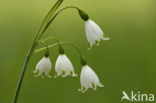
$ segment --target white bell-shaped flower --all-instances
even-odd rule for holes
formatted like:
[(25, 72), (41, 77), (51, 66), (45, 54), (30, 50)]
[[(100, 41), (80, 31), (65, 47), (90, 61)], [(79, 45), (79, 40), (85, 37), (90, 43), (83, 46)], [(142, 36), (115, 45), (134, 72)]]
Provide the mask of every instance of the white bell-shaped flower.
[(88, 65), (84, 65), (82, 68), (81, 74), (80, 77), (81, 89), (78, 89), (83, 93), (89, 89), (87, 88), (94, 88), (92, 89), (96, 90), (97, 86), (102, 87), (104, 86), (101, 84), (97, 75)]
[(99, 45), (99, 43), (101, 39), (104, 40), (109, 40), (110, 38), (105, 36), (103, 32), (99, 26), (94, 22), (92, 20), (88, 19), (89, 20), (85, 21), (85, 28), (87, 39), (89, 43), (89, 48), (91, 48), (93, 44)]
[(65, 54), (60, 54), (57, 59), (56, 61), (55, 68), (56, 74), (55, 78), (58, 76), (62, 75), (62, 77), (65, 77), (69, 75), (74, 76), (78, 76), (74, 73), (74, 69), (73, 66), (71, 62)]
[(50, 57), (43, 57), (38, 63), (34, 72), (35, 73), (35, 77), (37, 77), (41, 75), (42, 77), (46, 76), (51, 77), (49, 74), (51, 70), (51, 62), (49, 58)]

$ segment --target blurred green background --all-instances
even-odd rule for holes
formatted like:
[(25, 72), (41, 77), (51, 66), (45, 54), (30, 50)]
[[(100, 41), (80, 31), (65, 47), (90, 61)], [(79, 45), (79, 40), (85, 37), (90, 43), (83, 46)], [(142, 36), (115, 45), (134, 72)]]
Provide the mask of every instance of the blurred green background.
[[(60, 40), (72, 43), (79, 47), (86, 58), (88, 63), (97, 74), (104, 85), (104, 88), (99, 88), (96, 92), (90, 89), (84, 94), (78, 91), (80, 84), (79, 77), (73, 78), (72, 77), (52, 79), (46, 78), (34, 78), (33, 71), (37, 62), (43, 57), (43, 53), (35, 54), (31, 59), (27, 69), (21, 90), (18, 103), (91, 103), (120, 103), (123, 89), (128, 93), (132, 90), (136, 92), (139, 91), (142, 93), (152, 93), (156, 95), (156, 83), (155, 81), (156, 75), (156, 9), (156, 0), (65, 0), (61, 8), (70, 5), (78, 6), (84, 10), (90, 15), (91, 19), (95, 21), (111, 39), (110, 41), (101, 41), (99, 47), (95, 46), (89, 51), (85, 34), (84, 23), (80, 18), (76, 10), (69, 9), (60, 14), (44, 35), (42, 39), (48, 36), (54, 36)], [(41, 24), (43, 19), (51, 7), (57, 0), (0, 0), (0, 103), (11, 103), (17, 84), (26, 54), (32, 43), (34, 37)], [(81, 68), (79, 61), (79, 56), (73, 48), (69, 46), (64, 46), (67, 55), (71, 60), (75, 68), (76, 73), (80, 74)], [(53, 64), (52, 72), (52, 76), (54, 76), (54, 66), (58, 53), (57, 48), (51, 48), (51, 60)], [(50, 41), (49, 45), (56, 42)], [(127, 103), (127, 101), (122, 102)]]

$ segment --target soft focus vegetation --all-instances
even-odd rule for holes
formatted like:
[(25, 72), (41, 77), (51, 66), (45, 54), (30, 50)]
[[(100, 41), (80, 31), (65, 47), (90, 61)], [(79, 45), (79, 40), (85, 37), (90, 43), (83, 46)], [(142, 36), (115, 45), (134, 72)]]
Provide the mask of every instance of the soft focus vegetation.
[[(72, 77), (52, 79), (46, 78), (34, 78), (33, 71), (37, 62), (42, 58), (44, 52), (36, 54), (32, 57), (26, 72), (24, 80), (20, 94), (18, 103), (90, 103), (118, 103), (120, 102), (123, 90), (130, 92), (131, 90), (144, 92), (145, 93), (156, 93), (155, 89), (156, 85), (155, 79), (156, 77), (156, 68), (155, 64), (156, 52), (156, 14), (155, 10), (156, 4), (155, 0), (65, 0), (64, 4), (61, 7), (70, 5), (74, 5), (79, 7), (86, 11), (95, 22), (102, 28), (106, 35), (110, 37), (111, 41), (102, 41), (99, 47), (94, 46), (91, 50), (87, 50), (88, 46), (84, 29), (84, 23), (80, 18), (77, 12), (71, 9), (65, 11), (58, 17), (45, 34), (43, 38), (49, 36), (54, 36), (60, 40), (69, 42), (77, 45), (85, 56), (89, 64), (98, 75), (100, 79), (104, 84), (104, 88), (100, 88), (96, 91), (90, 90), (83, 94), (77, 90), (80, 88), (79, 77), (73, 78)], [(56, 0), (0, 0), (0, 72), (0, 103), (11, 103), (26, 54), (32, 43), (32, 41), (44, 17)], [(81, 68), (79, 61), (79, 56), (73, 48), (69, 46), (65, 46), (66, 53), (73, 63), (76, 73), (80, 74)], [(55, 61), (58, 55), (57, 47), (51, 49), (51, 60), (53, 64), (52, 72), (52, 76), (54, 76), (54, 67)], [(50, 41), (49, 44), (54, 43), (54, 41)]]

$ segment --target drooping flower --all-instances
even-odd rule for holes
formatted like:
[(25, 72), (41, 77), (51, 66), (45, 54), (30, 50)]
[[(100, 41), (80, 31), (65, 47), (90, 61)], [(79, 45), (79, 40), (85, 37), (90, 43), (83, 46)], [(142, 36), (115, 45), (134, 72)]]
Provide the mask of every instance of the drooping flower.
[(83, 93), (85, 92), (89, 89), (87, 88), (93, 88), (95, 91), (97, 88), (97, 86), (102, 87), (104, 86), (101, 84), (97, 75), (88, 65), (83, 65), (81, 72), (80, 78), (81, 88), (82, 89), (78, 89)]
[(35, 73), (35, 77), (42, 76), (42, 77), (46, 76), (51, 77), (49, 74), (51, 70), (51, 62), (49, 58), (50, 57), (43, 57), (38, 63), (36, 66), (36, 68), (34, 72)]
[(93, 44), (99, 45), (99, 43), (101, 39), (104, 40), (109, 40), (110, 38), (105, 36), (103, 32), (99, 26), (93, 21), (89, 18), (88, 14), (82, 10), (79, 9), (78, 11), (80, 16), (85, 22), (85, 28), (87, 39), (89, 43), (89, 48), (91, 48)]
[(73, 66), (71, 62), (65, 54), (60, 54), (57, 59), (56, 62), (55, 66), (56, 76), (55, 77), (62, 75), (62, 77), (65, 77), (69, 75), (73, 76), (77, 76), (74, 72), (74, 70)]
[(89, 19), (89, 21), (88, 19), (85, 23), (85, 28), (87, 39), (89, 43), (89, 47), (91, 48), (93, 44), (96, 44), (98, 46), (101, 39), (104, 40), (109, 40), (110, 38), (105, 36), (103, 32), (99, 26), (93, 21)]

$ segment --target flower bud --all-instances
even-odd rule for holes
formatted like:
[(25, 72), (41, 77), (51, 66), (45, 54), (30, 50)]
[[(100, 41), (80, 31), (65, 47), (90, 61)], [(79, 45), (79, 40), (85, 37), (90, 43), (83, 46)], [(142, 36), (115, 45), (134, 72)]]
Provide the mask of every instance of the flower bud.
[(88, 13), (87, 15), (84, 11), (83, 11), (79, 9), (78, 11), (80, 16), (84, 21), (88, 21), (89, 19)]

